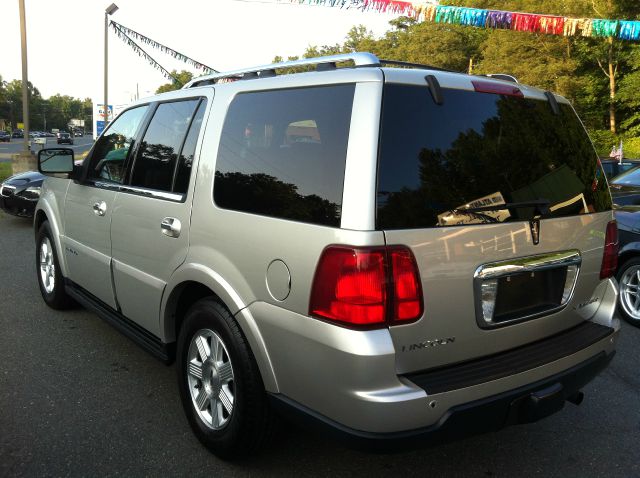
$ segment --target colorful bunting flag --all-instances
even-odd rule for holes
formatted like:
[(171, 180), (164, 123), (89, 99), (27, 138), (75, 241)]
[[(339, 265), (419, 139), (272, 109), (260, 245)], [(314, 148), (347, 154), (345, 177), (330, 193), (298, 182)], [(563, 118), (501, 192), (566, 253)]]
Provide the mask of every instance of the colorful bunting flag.
[[(349, 8), (410, 16), (422, 21), (470, 26), (493, 29), (502, 29), (554, 35), (594, 37), (616, 37), (623, 40), (640, 41), (640, 21), (602, 19), (574, 18), (552, 15), (471, 8), (436, 4), (434, 0), (401, 1), (397, 0), (270, 0), (274, 3), (286, 3)], [(264, 3), (266, 0), (255, 0)], [(245, 2), (252, 0), (236, 0)]]

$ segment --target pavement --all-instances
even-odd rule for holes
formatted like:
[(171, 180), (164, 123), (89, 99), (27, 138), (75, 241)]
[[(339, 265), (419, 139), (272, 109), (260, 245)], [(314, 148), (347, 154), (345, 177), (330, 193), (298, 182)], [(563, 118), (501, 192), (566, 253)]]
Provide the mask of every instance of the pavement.
[(35, 251), (31, 221), (0, 214), (0, 418), (0, 477), (81, 476), (243, 477), (270, 476), (375, 477), (379, 476), (492, 477), (607, 477), (640, 477), (639, 445), (640, 441), (640, 330), (623, 323), (617, 354), (610, 367), (585, 388), (585, 401), (578, 407), (568, 403), (561, 412), (539, 422), (506, 429), (445, 445), (391, 454), (369, 454), (348, 449), (339, 444), (286, 424), (264, 453), (243, 464), (230, 464), (219, 460), (202, 447), (191, 432), (182, 411), (177, 389), (175, 367), (163, 365), (92, 313), (81, 309), (60, 312), (49, 309), (41, 299), (36, 280)]

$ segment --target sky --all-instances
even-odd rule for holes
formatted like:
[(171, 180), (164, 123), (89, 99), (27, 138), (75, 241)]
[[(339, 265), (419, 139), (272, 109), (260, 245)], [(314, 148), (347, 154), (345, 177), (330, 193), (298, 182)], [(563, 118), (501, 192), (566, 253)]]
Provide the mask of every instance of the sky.
[[(343, 42), (351, 26), (362, 24), (379, 36), (389, 29), (388, 21), (395, 17), (390, 14), (257, 0), (115, 0), (119, 10), (112, 15), (113, 20), (213, 68), (222, 71), (270, 63), (277, 54), (283, 57), (302, 54), (308, 45), (330, 45)], [(36, 86), (45, 98), (58, 93), (78, 98), (90, 98), (102, 104), (103, 80), (104, 11), (113, 0), (25, 0), (29, 81)], [(109, 29), (109, 104), (127, 104), (136, 96), (136, 89), (141, 97), (152, 95), (158, 86), (168, 82), (161, 73), (140, 57)], [(0, 0), (0, 27), (3, 53), (0, 57), (0, 74), (3, 80), (21, 79), (21, 61), (19, 0)], [(147, 45), (141, 45), (154, 59), (169, 71), (187, 69), (198, 74), (196, 70)]]

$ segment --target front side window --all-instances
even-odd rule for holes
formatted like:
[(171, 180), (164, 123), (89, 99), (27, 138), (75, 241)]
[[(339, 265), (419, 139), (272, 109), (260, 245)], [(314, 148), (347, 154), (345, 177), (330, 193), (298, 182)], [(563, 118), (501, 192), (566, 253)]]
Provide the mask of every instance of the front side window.
[(245, 93), (238, 95), (231, 104), (223, 127), (216, 167), (214, 187), (214, 200), (219, 207), (285, 219), (335, 227), (339, 226), (346, 156), (355, 85), (336, 85), (331, 86)]
[(135, 135), (148, 109), (148, 104), (128, 110), (120, 114), (111, 124), (106, 132), (97, 141), (92, 154), (88, 174), (88, 179), (102, 180), (120, 184), (124, 181), (125, 163), (135, 140)]
[(155, 112), (151, 121), (142, 139), (133, 170), (131, 184), (135, 186), (164, 191), (172, 191), (174, 174), (179, 153), (200, 99), (191, 99), (186, 101), (177, 101), (160, 104)]

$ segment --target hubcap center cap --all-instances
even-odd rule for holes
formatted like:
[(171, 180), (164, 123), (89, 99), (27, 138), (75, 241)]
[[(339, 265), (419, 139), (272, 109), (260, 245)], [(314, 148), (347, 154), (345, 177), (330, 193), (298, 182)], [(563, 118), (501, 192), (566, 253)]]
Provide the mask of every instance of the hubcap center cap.
[(203, 383), (206, 391), (209, 396), (217, 396), (220, 391), (222, 386), (218, 371), (215, 364), (212, 360), (207, 360), (203, 365)]

